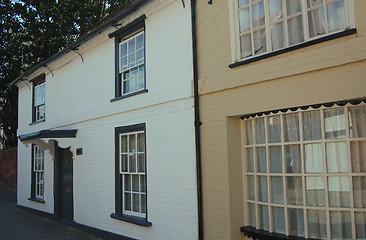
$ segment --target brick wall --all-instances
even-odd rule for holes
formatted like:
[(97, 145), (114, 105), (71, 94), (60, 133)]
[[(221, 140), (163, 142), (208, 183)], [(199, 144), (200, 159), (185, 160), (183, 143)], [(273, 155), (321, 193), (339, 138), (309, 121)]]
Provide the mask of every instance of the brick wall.
[(16, 190), (17, 186), (17, 147), (9, 149), (0, 151), (0, 184), (11, 188), (15, 190)]

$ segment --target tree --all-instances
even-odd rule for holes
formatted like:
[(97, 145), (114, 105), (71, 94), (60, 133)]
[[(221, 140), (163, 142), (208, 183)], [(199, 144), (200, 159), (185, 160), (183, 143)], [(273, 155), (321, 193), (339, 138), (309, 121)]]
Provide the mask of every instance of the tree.
[(85, 32), (105, 17), (134, 0), (47, 0), (0, 0), (0, 21), (2, 28), (0, 34), (0, 128), (0, 147), (5, 148), (16, 146), (17, 142), (16, 132), (17, 128), (17, 98), (16, 91), (9, 89), (7, 86), (23, 72), (50, 57), (58, 51), (76, 40), (81, 34)]

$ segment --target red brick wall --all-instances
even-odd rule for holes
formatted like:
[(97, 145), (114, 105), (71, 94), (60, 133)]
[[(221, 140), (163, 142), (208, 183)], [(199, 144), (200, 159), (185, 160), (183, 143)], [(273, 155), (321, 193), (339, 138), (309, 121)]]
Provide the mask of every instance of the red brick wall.
[(0, 184), (16, 190), (17, 186), (17, 147), (9, 149), (0, 151)]

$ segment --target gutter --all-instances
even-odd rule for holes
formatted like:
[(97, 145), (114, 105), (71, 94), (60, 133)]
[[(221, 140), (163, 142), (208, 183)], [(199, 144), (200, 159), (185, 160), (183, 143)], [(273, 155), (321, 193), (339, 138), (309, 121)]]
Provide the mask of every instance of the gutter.
[(10, 88), (23, 78), (31, 74), (37, 70), (42, 67), (46, 67), (50, 63), (65, 54), (69, 52), (74, 50), (80, 45), (86, 42), (93, 37), (98, 34), (105, 30), (112, 25), (116, 23), (128, 15), (135, 11), (150, 0), (139, 0), (139, 1), (105, 22), (95, 28), (91, 30), (86, 34), (82, 36), (77, 40), (64, 48), (49, 58), (24, 72), (8, 85), (9, 89)]
[(202, 240), (204, 235), (203, 232), (203, 210), (202, 205), (203, 207), (202, 200), (202, 178), (201, 157), (201, 153), (200, 126), (203, 124), (200, 120), (199, 101), (198, 78), (198, 65), (197, 56), (196, 21), (196, 10), (195, 6), (196, 0), (191, 0), (191, 13), (192, 35), (192, 40), (193, 62), (193, 67), (194, 99), (194, 110), (195, 118), (194, 122), (195, 130), (196, 159), (196, 166), (197, 188), (197, 192), (198, 214), (198, 239)]

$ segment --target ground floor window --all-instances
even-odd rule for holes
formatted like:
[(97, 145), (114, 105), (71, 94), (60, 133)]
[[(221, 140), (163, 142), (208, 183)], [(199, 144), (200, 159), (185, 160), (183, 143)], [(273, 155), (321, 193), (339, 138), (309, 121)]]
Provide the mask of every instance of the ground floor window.
[(40, 150), (38, 146), (33, 144), (32, 149), (32, 186), (31, 197), (37, 199), (44, 199), (44, 158), (45, 156), (44, 151)]
[(245, 225), (250, 226), (265, 232), (276, 233), (292, 236), (321, 239), (345, 239), (366, 238), (366, 104), (362, 101), (356, 105), (348, 103), (343, 106), (332, 104), (313, 107), (301, 108), (285, 111), (278, 111), (246, 117), (242, 122), (243, 138), (244, 180), (245, 196)]

